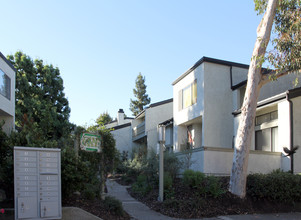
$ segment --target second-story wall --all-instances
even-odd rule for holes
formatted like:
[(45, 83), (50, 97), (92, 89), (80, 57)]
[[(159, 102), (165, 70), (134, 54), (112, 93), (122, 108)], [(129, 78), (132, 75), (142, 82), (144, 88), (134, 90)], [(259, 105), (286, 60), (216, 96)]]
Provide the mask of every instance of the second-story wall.
[(6, 59), (0, 51), (0, 72), (1, 82), (0, 107), (0, 121), (4, 120), (5, 122), (3, 129), (6, 133), (10, 133), (14, 128), (15, 120), (15, 79), (16, 75), (15, 74), (15, 70), (11, 64)]
[(152, 105), (150, 105), (150, 107), (145, 110), (145, 132), (147, 136), (147, 146), (148, 150), (152, 150), (156, 151), (158, 140), (157, 127), (160, 123), (169, 119), (173, 117), (173, 103), (172, 99), (170, 99), (160, 103)]
[(231, 129), (233, 126), (233, 116), (231, 115), (232, 109), (232, 93), (230, 79), (230, 67), (228, 66), (211, 63), (205, 63), (205, 67), (204, 71), (205, 73), (204, 82), (205, 97), (204, 95), (205, 109), (203, 119), (203, 127), (204, 137), (203, 146), (214, 147), (220, 147), (231, 148), (232, 144), (233, 130)]

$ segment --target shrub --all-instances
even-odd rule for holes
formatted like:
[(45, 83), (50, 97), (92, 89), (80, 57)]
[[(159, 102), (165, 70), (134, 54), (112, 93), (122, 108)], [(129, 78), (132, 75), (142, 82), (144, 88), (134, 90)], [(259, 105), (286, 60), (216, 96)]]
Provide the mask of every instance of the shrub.
[(133, 192), (137, 193), (143, 196), (144, 196), (150, 192), (152, 188), (148, 181), (147, 180), (147, 176), (145, 175), (140, 175), (137, 177), (137, 181), (132, 185), (132, 188)]
[(99, 197), (100, 193), (100, 186), (99, 181), (93, 184), (89, 183), (87, 183), (85, 184), (83, 192), (83, 196), (87, 199), (89, 200), (93, 200), (98, 197)]
[(118, 200), (113, 197), (109, 196), (106, 196), (104, 201), (104, 205), (106, 209), (110, 212), (115, 214), (119, 216), (124, 216), (124, 211), (122, 205), (122, 203)]
[(82, 191), (85, 189), (85, 185), (88, 183), (95, 184), (93, 183), (97, 182), (96, 177), (96, 173), (92, 167), (89, 161), (82, 161), (81, 157), (77, 156), (76, 155), (75, 151), (71, 148), (66, 148), (61, 151), (61, 167), (62, 189), (62, 195), (64, 198), (69, 196), (76, 191)]
[(168, 172), (172, 179), (174, 180), (176, 177), (182, 165), (178, 158), (176, 156), (173, 152), (165, 152), (164, 155), (164, 172)]
[(199, 188), (203, 183), (206, 177), (205, 174), (202, 173), (198, 171), (189, 170), (185, 170), (183, 174), (183, 181), (185, 185), (194, 188)]
[(208, 176), (206, 177), (202, 172), (190, 170), (185, 170), (183, 174), (183, 183), (187, 186), (195, 189), (198, 194), (207, 196), (212, 196), (215, 198), (219, 197), (221, 195), (225, 192), (222, 187), (222, 185), (219, 178), (214, 176)]
[(171, 176), (168, 172), (165, 172), (164, 175), (164, 182), (163, 180), (164, 186), (164, 195), (166, 199), (170, 199), (174, 197), (173, 182), (173, 180)]
[(300, 189), (301, 181), (301, 176), (290, 174), (292, 173), (280, 172), (279, 170), (268, 174), (252, 174), (247, 177), (247, 194), (256, 199), (260, 199), (264, 198), (271, 201), (284, 202), (301, 202), (301, 187)]
[(213, 176), (209, 176), (207, 177), (206, 178), (206, 191), (215, 198), (219, 197), (221, 195), (226, 192), (222, 189), (222, 185), (221, 182), (220, 182), (218, 177)]

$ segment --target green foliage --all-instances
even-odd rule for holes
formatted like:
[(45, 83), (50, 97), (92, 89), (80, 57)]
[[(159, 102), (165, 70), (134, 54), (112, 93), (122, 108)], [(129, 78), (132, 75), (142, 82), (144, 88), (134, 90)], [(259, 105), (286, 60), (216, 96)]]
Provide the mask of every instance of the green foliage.
[(301, 175), (294, 175), (290, 173), (282, 172), (278, 170), (269, 174), (252, 174), (248, 175), (247, 180), (247, 194), (256, 199), (266, 199), (271, 201), (284, 202), (301, 202), (301, 187), (300, 189), (301, 181)]
[(149, 104), (151, 100), (146, 93), (146, 88), (147, 86), (145, 84), (145, 77), (142, 76), (140, 72), (136, 79), (135, 83), (135, 87), (133, 90), (134, 96), (138, 99), (136, 100), (130, 100), (130, 109), (133, 113), (134, 116), (136, 116), (143, 110), (144, 106), (148, 105)]
[(204, 183), (205, 178), (206, 178), (205, 174), (202, 173), (198, 171), (189, 170), (185, 170), (183, 174), (183, 183), (187, 186), (192, 187), (190, 188), (195, 188), (199, 187), (199, 186), (203, 181)]
[(172, 176), (167, 172), (164, 172), (164, 179), (163, 183), (164, 187), (164, 195), (165, 199), (172, 199), (174, 197), (173, 180)]
[(183, 183), (187, 186), (192, 188), (196, 190), (196, 191), (199, 195), (210, 196), (216, 198), (226, 192), (222, 189), (222, 185), (218, 177), (212, 176), (207, 176), (201, 172), (197, 171), (189, 170), (185, 170), (183, 174)]
[[(280, 0), (277, 8), (275, 17), (274, 22), (273, 31), (273, 35), (274, 39), (272, 39), (273, 49), (268, 54), (267, 58), (271, 65), (276, 69), (276, 73), (287, 72), (287, 71), (292, 72), (296, 71), (300, 73), (301, 65), (301, 58), (300, 54), (301, 50), (301, 9), (301, 0)], [(255, 5), (255, 9), (259, 14), (263, 14), (265, 12), (267, 5), (268, 0), (254, 0)]]
[(225, 193), (225, 192), (222, 188), (221, 182), (220, 182), (218, 177), (213, 176), (209, 176), (207, 177), (206, 178), (206, 186), (207, 192), (215, 198), (216, 198)]
[(94, 172), (94, 175), (90, 164), (91, 163), (82, 161), (80, 157), (77, 157), (74, 150), (70, 148), (66, 148), (61, 151), (61, 170), (62, 190), (62, 194), (63, 198), (71, 196), (74, 192), (79, 191), (83, 191), (85, 187), (85, 184), (91, 182), (91, 178), (96, 176)]
[(0, 123), (0, 189), (2, 189), (5, 191), (7, 199), (8, 198), (13, 198), (13, 177), (14, 173), (13, 164), (13, 149), (10, 145), (10, 138), (3, 132), (2, 127), (4, 123)]
[(15, 92), (16, 102), (16, 111), (15, 115), (16, 125), (21, 134), (18, 136), (21, 146), (44, 147), (58, 147), (58, 144), (65, 144), (65, 142), (59, 139), (64, 139), (68, 138), (73, 127), (73, 126), (69, 121), (70, 108), (69, 107), (68, 101), (65, 97), (63, 83), (59, 69), (54, 67), (51, 65), (44, 65), (42, 60), (33, 60), (27, 55), (17, 51), (14, 56), (8, 56), (9, 61), (13, 64), (17, 71), (16, 74), (16, 88)]
[(180, 168), (182, 167), (182, 163), (181, 162), (176, 155), (172, 152), (164, 152), (164, 172), (169, 174), (173, 180), (174, 180), (179, 172)]
[(113, 120), (111, 116), (110, 116), (108, 112), (105, 112), (101, 114), (100, 115), (96, 120), (96, 122), (98, 126), (102, 126), (112, 121)]
[(144, 196), (148, 194), (152, 189), (152, 187), (148, 181), (147, 176), (145, 175), (139, 175), (137, 178), (137, 180), (132, 186), (133, 193), (134, 192)]
[(118, 200), (113, 197), (109, 196), (106, 196), (104, 201), (104, 205), (105, 207), (108, 211), (113, 213), (119, 216), (124, 216), (124, 211), (122, 205), (122, 203)]
[(83, 192), (83, 196), (89, 200), (93, 200), (100, 195), (100, 185), (98, 184), (94, 184), (89, 183), (85, 184)]

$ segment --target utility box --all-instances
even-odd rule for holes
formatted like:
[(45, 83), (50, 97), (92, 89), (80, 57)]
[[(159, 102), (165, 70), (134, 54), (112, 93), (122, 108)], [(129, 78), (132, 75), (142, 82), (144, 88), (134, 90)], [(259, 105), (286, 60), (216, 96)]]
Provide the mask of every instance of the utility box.
[(61, 194), (61, 166), (60, 149), (42, 148), (20, 147), (14, 147), (14, 181), (15, 203), (15, 219), (62, 219)]

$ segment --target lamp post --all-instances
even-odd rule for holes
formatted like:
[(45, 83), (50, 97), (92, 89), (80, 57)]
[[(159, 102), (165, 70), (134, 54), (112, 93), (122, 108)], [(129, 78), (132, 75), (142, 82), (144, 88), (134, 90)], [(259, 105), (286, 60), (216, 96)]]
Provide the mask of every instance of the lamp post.
[(163, 155), (165, 140), (165, 126), (163, 125), (159, 125), (158, 128), (158, 139), (160, 148), (159, 153), (159, 194), (158, 201), (163, 202), (164, 193), (164, 166), (163, 159), (164, 153)]

